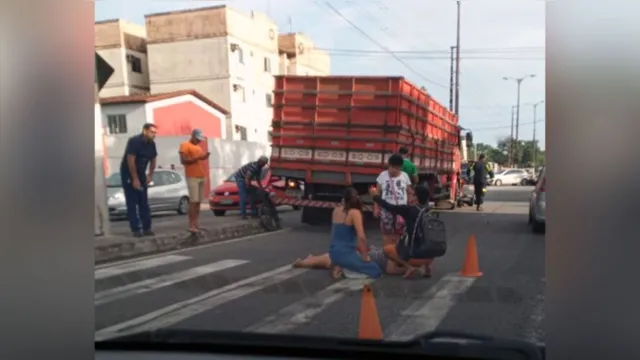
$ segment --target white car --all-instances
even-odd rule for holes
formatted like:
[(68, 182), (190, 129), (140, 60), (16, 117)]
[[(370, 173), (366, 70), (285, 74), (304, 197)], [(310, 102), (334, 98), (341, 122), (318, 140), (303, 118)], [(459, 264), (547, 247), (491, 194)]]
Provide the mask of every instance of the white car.
[(530, 198), (529, 223), (533, 233), (544, 233), (546, 229), (546, 180), (545, 169), (543, 168), (538, 176), (538, 180)]
[(528, 174), (526, 170), (522, 169), (508, 169), (494, 174), (494, 180), (492, 184), (496, 186), (507, 185), (518, 185), (522, 183), (522, 180), (527, 178)]
[[(175, 211), (179, 214), (186, 214), (188, 210), (189, 204), (188, 192), (186, 180), (182, 174), (173, 170), (163, 169), (159, 169), (154, 172), (151, 184), (148, 189), (148, 201), (152, 215), (154, 213), (168, 211)], [(118, 218), (126, 216), (127, 210), (119, 172), (116, 172), (106, 179), (109, 214), (113, 218)]]

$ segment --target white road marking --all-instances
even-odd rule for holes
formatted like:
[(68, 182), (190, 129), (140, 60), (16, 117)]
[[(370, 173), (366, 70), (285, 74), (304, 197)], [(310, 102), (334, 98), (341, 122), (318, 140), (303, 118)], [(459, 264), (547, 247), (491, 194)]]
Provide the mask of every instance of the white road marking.
[(354, 291), (361, 290), (365, 284), (370, 284), (376, 280), (372, 279), (346, 279), (334, 284), (315, 294), (305, 298), (285, 308), (273, 315), (266, 318), (258, 323), (249, 327), (244, 331), (262, 333), (282, 333), (290, 331), (301, 325), (310, 323), (314, 317), (327, 308), (332, 304), (341, 299), (350, 292)]
[(242, 260), (224, 260), (193, 268), (183, 271), (161, 276), (154, 278), (133, 283), (123, 286), (110, 289), (96, 293), (94, 297), (94, 305), (99, 305), (120, 299), (147, 292), (205, 275), (248, 263), (250, 261)]
[(434, 331), (447, 314), (456, 303), (458, 297), (469, 289), (477, 278), (466, 278), (451, 274), (444, 277), (437, 283), (432, 286), (423, 296), (424, 300), (418, 300), (406, 310), (402, 314), (399, 320), (392, 324), (385, 333), (385, 339), (399, 341), (412, 339), (416, 334), (432, 331)]
[(96, 269), (94, 277), (96, 281), (98, 280), (131, 272), (143, 270), (159, 266), (180, 262), (192, 258), (187, 256), (173, 255), (166, 256), (162, 256), (145, 260), (126, 263), (123, 264)]
[(166, 307), (127, 321), (97, 331), (95, 335), (95, 341), (106, 340), (110, 338), (143, 331), (153, 330), (170, 326), (191, 317), (270, 286), (297, 276), (307, 271), (307, 269), (292, 269), (289, 264), (271, 271), (233, 283), (222, 288), (216, 289), (191, 299), (173, 304)]
[(209, 247), (225, 245), (243, 241), (251, 240), (268, 235), (273, 235), (289, 231), (292, 229), (290, 228), (286, 228), (271, 232), (266, 232), (250, 235), (244, 237), (227, 240), (196, 246), (165, 252), (161, 254), (157, 254), (125, 260), (101, 264), (95, 267), (97, 269), (101, 269), (121, 265), (138, 262), (143, 260), (152, 259), (169, 255), (182, 253), (190, 251), (195, 251)]

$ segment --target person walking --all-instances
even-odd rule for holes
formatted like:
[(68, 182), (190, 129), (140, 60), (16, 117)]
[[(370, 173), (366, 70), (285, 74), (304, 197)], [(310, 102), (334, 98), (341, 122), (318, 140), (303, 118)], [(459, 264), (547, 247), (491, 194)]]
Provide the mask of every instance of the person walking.
[(189, 226), (189, 231), (193, 233), (198, 233), (199, 229), (199, 221), (200, 207), (202, 202), (205, 198), (204, 190), (207, 175), (206, 172), (206, 162), (210, 158), (210, 153), (202, 149), (201, 144), (205, 137), (200, 129), (194, 129), (189, 140), (181, 144), (179, 150), (180, 159), (181, 163), (184, 167), (189, 199), (189, 210), (188, 214)]
[(252, 217), (257, 217), (257, 209), (255, 205), (255, 200), (253, 196), (248, 196), (249, 188), (252, 179), (255, 179), (259, 187), (264, 190), (261, 181), (261, 176), (262, 168), (268, 164), (268, 158), (265, 156), (261, 156), (257, 161), (251, 162), (244, 165), (238, 170), (236, 172), (233, 176), (235, 178), (238, 189), (239, 197), (240, 212), (243, 219), (247, 219), (246, 212), (246, 201), (249, 200), (252, 213)]
[(156, 126), (147, 122), (142, 129), (142, 133), (134, 136), (128, 139), (124, 155), (121, 162), (120, 170), (121, 180), (126, 202), (128, 220), (133, 236), (137, 237), (146, 236), (153, 236), (154, 234), (151, 230), (151, 217), (148, 199), (148, 187), (152, 180), (156, 165), (157, 149), (154, 141), (156, 134)]
[(476, 211), (484, 211), (482, 206), (487, 184), (487, 175), (492, 179), (494, 178), (494, 174), (490, 166), (486, 162), (484, 154), (481, 154), (476, 162), (471, 166), (467, 167), (467, 175), (471, 178), (471, 172), (473, 168), (473, 175), (472, 179), (474, 187), (474, 191), (476, 207)]

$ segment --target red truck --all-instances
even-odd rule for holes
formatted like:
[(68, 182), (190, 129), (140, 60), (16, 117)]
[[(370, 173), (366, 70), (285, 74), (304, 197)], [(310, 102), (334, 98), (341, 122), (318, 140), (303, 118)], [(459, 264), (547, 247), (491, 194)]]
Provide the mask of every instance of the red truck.
[(367, 191), (376, 184), (376, 178), (386, 167), (388, 158), (402, 146), (409, 148), (412, 159), (418, 170), (420, 183), (426, 183), (432, 189), (433, 199), (439, 208), (454, 209), (456, 204), (457, 183), (461, 160), (460, 148), (462, 131), (456, 116), (427, 93), (401, 77), (339, 76), (288, 76), (277, 76), (274, 94), (274, 109), (270, 166), (274, 176), (285, 177), (287, 186), (286, 196), (275, 199), (276, 203), (302, 207), (302, 222), (311, 224), (316, 222), (326, 210), (338, 206), (346, 186), (354, 186), (361, 195), (367, 212), (374, 208)]

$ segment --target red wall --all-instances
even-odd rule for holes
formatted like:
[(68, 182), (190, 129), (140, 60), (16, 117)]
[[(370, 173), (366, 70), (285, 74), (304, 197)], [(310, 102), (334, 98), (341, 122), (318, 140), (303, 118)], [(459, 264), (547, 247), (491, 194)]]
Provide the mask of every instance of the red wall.
[[(210, 139), (216, 139), (221, 138), (222, 133), (223, 119), (217, 117), (207, 111), (191, 101), (183, 102), (153, 109), (153, 122), (157, 127), (157, 136), (189, 136), (194, 128), (202, 130), (206, 137)], [(209, 194), (211, 190), (209, 167), (209, 162), (206, 162), (207, 177), (205, 187), (205, 196)], [(202, 145), (204, 150), (208, 149), (206, 140)]]

